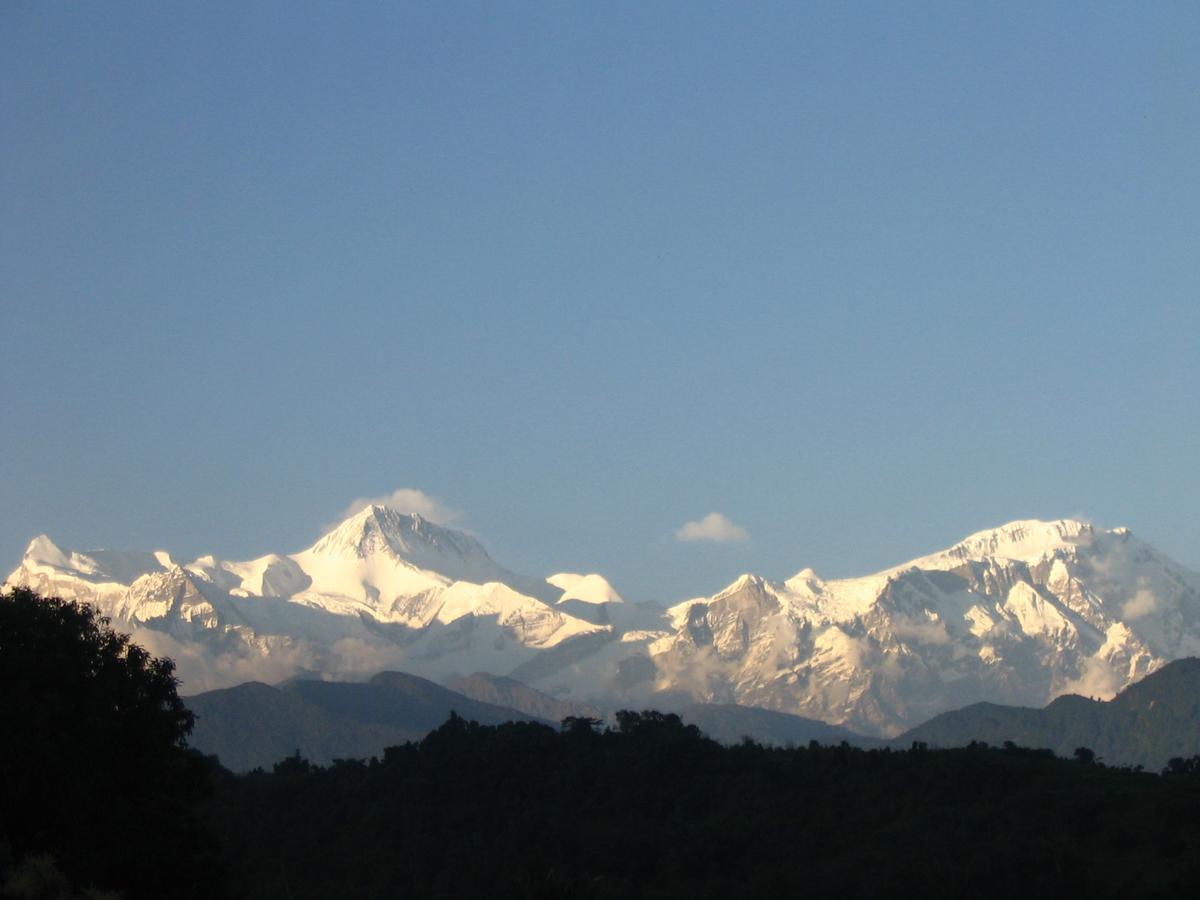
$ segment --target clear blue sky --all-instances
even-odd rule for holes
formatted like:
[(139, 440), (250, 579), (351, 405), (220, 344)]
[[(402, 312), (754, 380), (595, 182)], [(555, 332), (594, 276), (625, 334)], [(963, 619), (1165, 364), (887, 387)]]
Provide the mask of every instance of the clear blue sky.
[[(969, 532), (1016, 518), (1085, 515), (1104, 526), (1127, 525), (1184, 562), (1200, 560), (1200, 3), (719, 4), (679, 3), (87, 4), (6, 2), (0, 8), (0, 326), (3, 330), (0, 566), (7, 572), (39, 531), (73, 547), (155, 547), (238, 558), (302, 549), (355, 497), (419, 488), (453, 508), (502, 563), (530, 573), (601, 570), (633, 598), (668, 600), (715, 591), (745, 570), (781, 579), (810, 564), (826, 577), (867, 572), (940, 547)], [(716, 510), (749, 533), (747, 542), (679, 543), (675, 530)]]

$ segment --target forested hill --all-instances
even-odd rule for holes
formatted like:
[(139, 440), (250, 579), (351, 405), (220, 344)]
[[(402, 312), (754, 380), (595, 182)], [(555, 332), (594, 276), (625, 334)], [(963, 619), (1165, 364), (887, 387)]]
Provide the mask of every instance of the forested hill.
[(1188, 658), (1172, 662), (1123, 690), (1110, 701), (1102, 702), (1075, 695), (1061, 696), (1044, 708), (1036, 709), (980, 703), (937, 716), (896, 739), (896, 746), (908, 746), (914, 740), (942, 747), (965, 746), (973, 740), (998, 745), (1008, 741), (1027, 747), (1047, 747), (1066, 757), (1077, 747), (1087, 746), (1100, 758), (1113, 765), (1140, 765), (1153, 770), (1161, 769), (1174, 757), (1189, 757), (1200, 753), (1200, 659)]
[(521, 711), (475, 700), (427, 680), (402, 672), (382, 672), (363, 683), (295, 680), (273, 687), (256, 682), (188, 697), (186, 703), (197, 717), (190, 744), (205, 754), (215, 754), (223, 765), (238, 772), (271, 765), (297, 751), (313, 762), (326, 763), (338, 758), (365, 758), (381, 754), (386, 746), (417, 740), (445, 721), (451, 711), (485, 724), (538, 719)]
[(212, 830), (221, 836), (233, 894), (240, 897), (548, 897), (913, 896), (925, 897), (1186, 896), (1200, 884), (1200, 777), (1141, 774), (1019, 749), (863, 750), (848, 747), (765, 748), (751, 743), (723, 747), (670, 715), (621, 713), (617, 728), (599, 732), (589, 720), (572, 720), (563, 731), (530, 722), (482, 726), (454, 717), (420, 742), (389, 748), (382, 759), (316, 768), (295, 757), (269, 773), (226, 778), (207, 810)]

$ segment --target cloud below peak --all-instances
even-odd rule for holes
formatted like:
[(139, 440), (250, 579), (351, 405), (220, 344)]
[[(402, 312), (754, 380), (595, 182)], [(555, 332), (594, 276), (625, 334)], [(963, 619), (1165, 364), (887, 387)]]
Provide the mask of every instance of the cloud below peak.
[(343, 520), (372, 505), (387, 507), (401, 513), (416, 513), (434, 524), (447, 525), (460, 518), (461, 513), (444, 505), (440, 500), (417, 489), (407, 488), (400, 488), (387, 495), (355, 499), (346, 509), (341, 516)]
[(675, 531), (675, 540), (682, 542), (738, 542), (748, 540), (750, 536), (747, 530), (735, 524), (720, 512), (712, 512), (701, 519), (687, 522)]

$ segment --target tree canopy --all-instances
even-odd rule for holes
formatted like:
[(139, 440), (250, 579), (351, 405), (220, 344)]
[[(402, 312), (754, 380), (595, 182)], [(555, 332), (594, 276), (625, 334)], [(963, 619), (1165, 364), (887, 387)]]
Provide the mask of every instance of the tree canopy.
[(838, 897), (1191, 896), (1200, 882), (1200, 825), (1196, 818), (1200, 779), (1170, 778), (1058, 758), (1050, 751), (976, 745), (964, 749), (862, 750), (850, 746), (762, 747), (749, 740), (729, 747), (710, 740), (669, 713), (620, 711), (613, 728), (582, 718), (567, 719), (560, 731), (535, 722), (485, 726), (454, 716), (419, 742), (387, 748), (382, 758), (314, 766), (294, 756), (274, 768), (223, 781), (210, 807), (229, 862), (232, 895), (246, 898), (522, 897), (616, 898)]
[(211, 895), (214, 869), (205, 857), (208, 846), (192, 811), (209, 782), (204, 759), (185, 747), (194, 719), (178, 696), (172, 661), (155, 657), (116, 631), (90, 606), (39, 595), (22, 587), (0, 594), (0, 846), (16, 862), (33, 855), (50, 854), (73, 883), (117, 890), (126, 896)]

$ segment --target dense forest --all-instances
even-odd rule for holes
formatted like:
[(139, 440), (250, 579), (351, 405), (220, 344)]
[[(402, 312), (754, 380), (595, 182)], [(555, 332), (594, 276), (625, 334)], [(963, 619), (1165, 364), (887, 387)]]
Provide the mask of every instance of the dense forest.
[(185, 745), (193, 720), (175, 693), (170, 662), (151, 658), (84, 607), (19, 591), (0, 599), (0, 892), (12, 898), (229, 896), (238, 898), (413, 897), (583, 897), (874, 896), (910, 893), (923, 896), (1183, 896), (1200, 889), (1200, 758), (1174, 760), (1163, 774), (1105, 767), (1084, 747), (1068, 759), (1011, 745), (935, 751), (917, 743), (905, 751), (817, 745), (784, 748), (714, 742), (672, 714), (621, 712), (610, 728), (588, 718), (567, 718), (560, 729), (531, 721), (482, 726), (455, 715), (422, 739), (388, 748), (381, 757), (315, 766), (297, 755), (239, 777)]
[(209, 811), (220, 835), (235, 897), (461, 897), (465, 896), (586, 897), (877, 896), (902, 890), (925, 896), (1179, 896), (1200, 882), (1200, 779), (1152, 775), (1098, 766), (1086, 751), (1070, 761), (1016, 747), (894, 751), (817, 746), (788, 749), (718, 745), (670, 714), (620, 713), (617, 728), (599, 731), (586, 720), (569, 720), (561, 731), (528, 722), (484, 727), (455, 717), (421, 741), (389, 749), (383, 759), (313, 768), (299, 758), (282, 761), (272, 772), (225, 779)]

